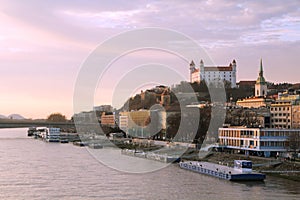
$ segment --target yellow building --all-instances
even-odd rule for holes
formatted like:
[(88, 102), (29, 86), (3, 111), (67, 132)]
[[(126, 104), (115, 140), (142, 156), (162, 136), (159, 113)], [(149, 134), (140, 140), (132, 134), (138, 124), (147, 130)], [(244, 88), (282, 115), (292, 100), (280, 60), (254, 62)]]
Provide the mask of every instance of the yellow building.
[(290, 94), (288, 92), (284, 93), (279, 93), (278, 98), (275, 103), (271, 104), (270, 110), (272, 121), (271, 119), (272, 128), (300, 128), (300, 104), (299, 106), (300, 95)]
[(100, 119), (101, 120), (101, 124), (104, 125), (108, 126), (115, 127), (115, 116), (114, 114), (110, 114), (106, 115), (105, 112), (103, 112)]
[[(121, 128), (125, 131), (126, 129), (126, 133), (134, 137), (142, 137), (142, 138), (148, 135), (148, 130), (146, 130), (147, 125), (150, 123), (150, 110), (138, 110), (140, 111), (122, 112), (120, 113), (119, 124), (119, 125), (123, 126), (119, 128)], [(128, 125), (127, 126), (127, 127), (124, 126)]]
[(274, 128), (283, 128), (288, 129), (292, 128), (292, 105), (290, 101), (277, 100), (275, 103), (271, 104), (270, 110), (271, 114), (271, 127)]
[(236, 103), (237, 106), (240, 106), (246, 108), (252, 108), (267, 107), (271, 105), (272, 101), (271, 99), (266, 99), (262, 97), (253, 97), (251, 98), (244, 99), (242, 100), (238, 100)]
[(294, 105), (292, 108), (292, 127), (298, 129), (300, 129), (300, 105)]
[(120, 113), (119, 122), (119, 127), (128, 134), (134, 137), (144, 138), (148, 138), (154, 135), (160, 131), (166, 129), (166, 113), (165, 111), (157, 110), (140, 110), (136, 111), (126, 112), (122, 112)]

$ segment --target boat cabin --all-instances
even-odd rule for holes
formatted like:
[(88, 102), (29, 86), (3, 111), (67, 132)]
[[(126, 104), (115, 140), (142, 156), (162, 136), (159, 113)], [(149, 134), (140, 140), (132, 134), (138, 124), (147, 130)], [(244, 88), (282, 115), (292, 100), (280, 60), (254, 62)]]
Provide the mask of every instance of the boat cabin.
[(243, 173), (251, 173), (252, 171), (252, 161), (244, 160), (234, 160), (234, 169), (239, 171)]

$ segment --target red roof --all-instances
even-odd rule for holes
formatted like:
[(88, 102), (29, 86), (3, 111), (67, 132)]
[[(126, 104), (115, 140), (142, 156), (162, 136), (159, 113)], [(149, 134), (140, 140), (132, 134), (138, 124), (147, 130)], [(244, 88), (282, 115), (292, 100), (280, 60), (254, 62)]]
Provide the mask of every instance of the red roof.
[(292, 88), (295, 89), (300, 89), (300, 83), (297, 83), (293, 85)]
[(256, 81), (240, 81), (239, 84), (239, 86), (252, 86), (256, 84)]
[(199, 72), (199, 69), (196, 69), (192, 72), (194, 73)]
[(232, 71), (232, 66), (219, 66), (215, 67), (204, 67), (204, 70), (207, 71)]

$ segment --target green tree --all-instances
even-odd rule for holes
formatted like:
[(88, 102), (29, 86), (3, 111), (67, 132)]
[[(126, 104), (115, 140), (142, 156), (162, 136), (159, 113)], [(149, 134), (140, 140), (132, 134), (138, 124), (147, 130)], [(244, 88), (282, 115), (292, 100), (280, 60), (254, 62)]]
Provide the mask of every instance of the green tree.
[(47, 118), (47, 121), (56, 122), (65, 122), (67, 121), (66, 116), (61, 114), (62, 113), (54, 113), (50, 114)]

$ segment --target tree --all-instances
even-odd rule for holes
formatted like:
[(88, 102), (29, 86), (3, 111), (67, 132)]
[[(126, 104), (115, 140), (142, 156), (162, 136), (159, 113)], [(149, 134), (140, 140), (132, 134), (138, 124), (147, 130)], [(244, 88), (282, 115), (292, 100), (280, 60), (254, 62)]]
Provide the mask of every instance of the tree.
[(232, 88), (232, 85), (230, 81), (224, 80), (224, 85), (225, 89), (228, 89)]
[(177, 113), (169, 115), (167, 118), (167, 133), (166, 137), (169, 139), (173, 139), (176, 135), (178, 131), (180, 124), (181, 118), (181, 114), (182, 113), (178, 112)]
[(291, 133), (289, 136), (289, 150), (293, 153), (292, 156), (294, 158), (296, 157), (298, 150), (299, 152), (300, 146), (300, 134), (296, 132), (295, 133)]
[(67, 121), (66, 116), (61, 114), (62, 113), (54, 113), (50, 114), (47, 118), (47, 121), (56, 122), (65, 122)]

